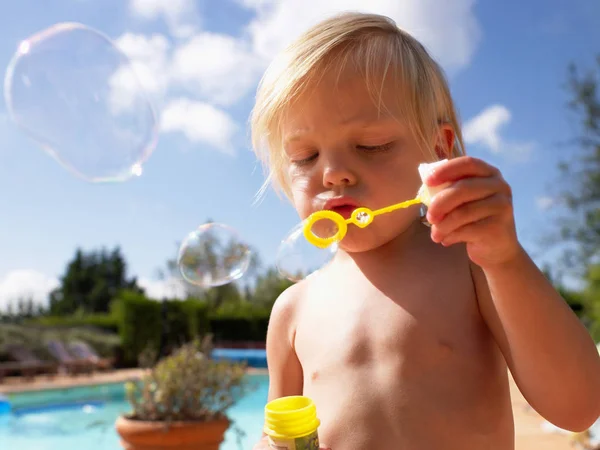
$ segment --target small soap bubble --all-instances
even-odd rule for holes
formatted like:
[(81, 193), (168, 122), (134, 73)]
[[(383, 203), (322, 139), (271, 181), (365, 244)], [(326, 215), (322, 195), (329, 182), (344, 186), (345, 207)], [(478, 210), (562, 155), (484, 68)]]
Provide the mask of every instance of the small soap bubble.
[[(326, 248), (320, 248), (310, 243), (304, 235), (304, 230), (305, 222), (301, 222), (292, 229), (281, 243), (278, 250), (276, 261), (276, 265), (279, 272), (282, 276), (292, 281), (300, 281), (323, 267), (331, 261), (338, 249), (338, 243), (334, 242)], [(318, 236), (324, 238), (331, 237), (336, 234), (337, 226), (332, 221), (323, 219), (315, 223), (312, 229), (313, 233)]]
[(238, 233), (230, 226), (218, 223), (208, 223), (202, 225), (187, 235), (180, 247), (178, 257), (178, 263), (180, 271), (185, 280), (194, 285), (207, 288), (224, 285), (242, 277), (249, 267), (251, 259), (251, 252), (249, 248), (239, 237)]
[(20, 43), (6, 71), (4, 82), (4, 94), (9, 115), (14, 122), (48, 154), (73, 174), (89, 182), (107, 182), (124, 181), (142, 174), (141, 165), (149, 158), (156, 145), (158, 133), (154, 111), (134, 72), (130, 61), (104, 34), (77, 23), (60, 23), (35, 34)]

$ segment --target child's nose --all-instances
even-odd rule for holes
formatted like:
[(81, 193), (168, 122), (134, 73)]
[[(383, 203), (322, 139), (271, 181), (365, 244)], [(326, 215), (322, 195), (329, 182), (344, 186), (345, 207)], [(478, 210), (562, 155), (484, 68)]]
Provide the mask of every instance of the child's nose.
[(325, 168), (323, 175), (323, 185), (327, 188), (331, 188), (337, 186), (341, 186), (352, 185), (356, 183), (356, 176), (353, 171), (348, 168), (347, 166), (339, 164), (329, 165)]

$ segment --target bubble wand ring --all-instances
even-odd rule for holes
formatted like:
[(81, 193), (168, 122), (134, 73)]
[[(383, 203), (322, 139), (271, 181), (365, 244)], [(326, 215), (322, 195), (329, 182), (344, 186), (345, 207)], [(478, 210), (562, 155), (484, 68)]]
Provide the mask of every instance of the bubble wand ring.
[[(398, 209), (406, 208), (413, 205), (423, 203), (419, 194), (416, 198), (385, 207), (374, 211), (365, 207), (356, 208), (348, 219), (344, 219), (339, 213), (329, 210), (318, 211), (312, 214), (307, 218), (303, 228), (304, 235), (308, 242), (319, 248), (325, 248), (335, 242), (341, 241), (346, 236), (348, 224), (353, 224), (363, 229), (374, 221), (375, 216), (391, 212)], [(316, 235), (312, 232), (312, 228), (315, 223), (325, 219), (331, 220), (337, 227), (337, 232), (332, 236), (323, 238)]]

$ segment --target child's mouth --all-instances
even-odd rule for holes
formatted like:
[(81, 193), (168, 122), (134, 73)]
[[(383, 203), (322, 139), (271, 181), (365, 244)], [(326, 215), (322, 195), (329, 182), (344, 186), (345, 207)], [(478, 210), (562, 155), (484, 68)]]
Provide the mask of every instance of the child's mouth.
[(350, 218), (352, 213), (356, 208), (356, 206), (350, 205), (339, 205), (341, 206), (336, 206), (331, 208), (331, 210), (339, 214), (345, 219), (346, 219)]

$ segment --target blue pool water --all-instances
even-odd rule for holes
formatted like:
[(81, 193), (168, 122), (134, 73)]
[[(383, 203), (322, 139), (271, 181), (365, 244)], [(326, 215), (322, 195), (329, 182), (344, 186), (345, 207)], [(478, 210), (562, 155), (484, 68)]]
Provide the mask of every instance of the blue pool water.
[(232, 361), (243, 362), (247, 363), (249, 367), (260, 368), (267, 368), (266, 350), (262, 349), (244, 349), (222, 348), (215, 348), (212, 353), (212, 357), (217, 360), (224, 359)]
[[(130, 411), (130, 406), (124, 399), (124, 384), (109, 384), (89, 387), (51, 390), (13, 395), (9, 397), (12, 408), (11, 414), (0, 414), (0, 449), (21, 450), (121, 450), (118, 437), (113, 424), (119, 415)], [(266, 375), (248, 375), (248, 379), (254, 388), (234, 406), (229, 411), (229, 415), (237, 425), (245, 434), (238, 446), (238, 437), (232, 427), (228, 430), (220, 450), (248, 450), (260, 438), (264, 407), (267, 399), (268, 379)]]

